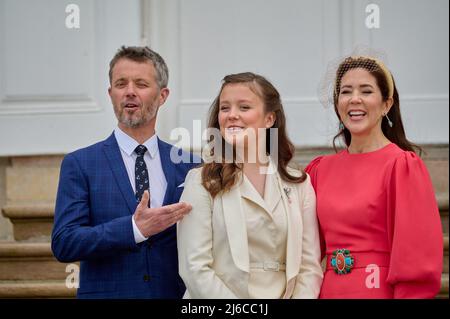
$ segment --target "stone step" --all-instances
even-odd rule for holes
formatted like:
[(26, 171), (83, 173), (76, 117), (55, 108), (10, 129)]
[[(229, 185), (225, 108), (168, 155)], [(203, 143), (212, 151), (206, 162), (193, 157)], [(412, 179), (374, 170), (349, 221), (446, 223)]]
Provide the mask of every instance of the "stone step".
[(443, 268), (443, 273), (446, 273), (448, 276), (449, 270), (449, 238), (448, 233), (445, 237), (444, 235), (444, 249)]
[[(17, 281), (11, 280), (0, 280), (0, 298), (74, 298), (76, 295), (76, 289), (72, 288), (67, 288), (65, 281), (42, 281), (38, 280), (34, 281), (25, 281), (21, 280)], [(443, 275), (441, 281), (441, 290), (437, 298), (442, 299), (449, 299), (449, 277), (448, 273)]]
[(42, 281), (38, 280), (32, 281), (18, 281), (6, 280), (8, 281), (0, 280), (0, 298), (74, 298), (76, 295), (76, 289), (67, 288), (64, 280), (54, 281)]
[(441, 218), (444, 236), (449, 234), (449, 197), (448, 193), (444, 194), (440, 193), (442, 194), (437, 194), (436, 197), (438, 204)]
[(448, 236), (449, 234), (449, 215), (448, 211), (446, 212), (441, 212), (441, 218), (442, 228), (443, 230), (444, 236)]
[[(0, 298), (73, 298), (76, 294), (76, 290), (67, 288), (65, 282), (68, 273), (66, 273), (66, 264), (57, 262), (52, 255), (49, 243), (28, 243), (0, 242)], [(448, 298), (449, 290), (448, 258), (449, 248), (449, 238), (447, 235), (444, 239), (444, 270), (442, 276), (442, 286), (438, 298)]]
[(441, 284), (441, 288), (440, 292), (437, 297), (439, 299), (448, 299), (449, 297), (449, 274), (447, 273), (443, 274), (442, 273)]
[(65, 280), (71, 271), (66, 272), (66, 268), (68, 264), (58, 262), (54, 257), (51, 251), (50, 243), (34, 243), (12, 242), (0, 242), (0, 280)]
[[(42, 281), (38, 280), (34, 281), (26, 281), (20, 280), (16, 281), (12, 280), (0, 280), (0, 298), (74, 298), (76, 295), (76, 289), (72, 288), (67, 288), (64, 280), (62, 281)], [(448, 273), (443, 275), (441, 281), (441, 290), (437, 298), (443, 299), (444, 298), (449, 299), (449, 276)]]
[(18, 205), (20, 204), (11, 205), (11, 204), (4, 206), (2, 210), (5, 217), (9, 218), (13, 226), (13, 231), (14, 239), (18, 241), (22, 241), (26, 240), (31, 241), (45, 241), (49, 242), (53, 225), (54, 207), (54, 203), (39, 203), (41, 204), (27, 205)]
[(433, 183), (434, 189), (436, 193), (448, 193), (449, 189), (449, 172), (448, 151), (447, 147), (447, 158), (428, 158), (425, 156), (424, 160)]

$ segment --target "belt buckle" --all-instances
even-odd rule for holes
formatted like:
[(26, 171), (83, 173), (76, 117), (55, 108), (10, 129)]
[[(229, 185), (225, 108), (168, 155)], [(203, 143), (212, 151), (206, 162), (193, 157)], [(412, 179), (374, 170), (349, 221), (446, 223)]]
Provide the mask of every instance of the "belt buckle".
[(354, 265), (354, 257), (349, 253), (351, 252), (347, 249), (338, 249), (334, 251), (333, 250), (332, 257), (330, 263), (336, 274), (341, 275), (350, 273)]
[(280, 266), (278, 262), (265, 262), (264, 261), (263, 266), (264, 271), (279, 271), (280, 267)]

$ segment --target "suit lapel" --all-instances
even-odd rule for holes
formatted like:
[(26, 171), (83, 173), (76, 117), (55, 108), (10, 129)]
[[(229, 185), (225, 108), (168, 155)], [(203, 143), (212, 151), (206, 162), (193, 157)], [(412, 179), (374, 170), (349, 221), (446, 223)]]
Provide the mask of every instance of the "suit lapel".
[(162, 168), (167, 182), (167, 186), (166, 191), (163, 202), (163, 206), (168, 204), (172, 202), (173, 192), (176, 186), (176, 173), (175, 175), (176, 168), (173, 166), (175, 165), (172, 161), (170, 155), (171, 145), (166, 143), (162, 141), (158, 137), (158, 145), (159, 149)]
[(278, 203), (280, 202), (281, 198), (281, 194), (282, 190), (280, 190), (280, 187), (278, 183), (277, 173), (272, 173), (274, 174), (267, 174), (266, 177), (265, 190), (264, 199), (267, 210), (272, 216), (273, 214), (275, 209)]
[(274, 210), (281, 199), (281, 192), (277, 177), (278, 174), (274, 168), (272, 160), (271, 162), (270, 160), (269, 165), (267, 172), (272, 172), (266, 174), (264, 195), (263, 199), (247, 177), (242, 173), (243, 181), (240, 187), (241, 195), (245, 198), (253, 202), (258, 205), (262, 208), (272, 217)]
[(108, 160), (109, 165), (113, 173), (116, 182), (122, 194), (125, 199), (131, 214), (135, 211), (137, 205), (135, 197), (133, 191), (120, 151), (118, 144), (113, 133), (105, 142), (103, 145), (103, 149)]
[(240, 180), (237, 184), (233, 186), (231, 190), (222, 194), (222, 201), (224, 218), (231, 252), (235, 265), (244, 272), (249, 272), (249, 262), (248, 241), (246, 225), (246, 219), (242, 210), (241, 201), (241, 195), (239, 183), (243, 180)]
[(239, 186), (241, 196), (253, 202), (265, 210), (268, 211), (267, 205), (266, 204), (264, 200), (260, 195), (248, 178), (246, 177), (244, 173), (242, 173), (242, 181)]

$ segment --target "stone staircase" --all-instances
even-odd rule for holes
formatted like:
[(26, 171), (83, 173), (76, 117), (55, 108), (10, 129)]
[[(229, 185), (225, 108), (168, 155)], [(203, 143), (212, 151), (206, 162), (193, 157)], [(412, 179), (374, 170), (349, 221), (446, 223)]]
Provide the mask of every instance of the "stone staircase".
[(438, 202), (443, 226), (444, 238), (444, 266), (443, 268), (441, 290), (438, 298), (449, 298), (449, 199), (448, 193), (442, 197), (442, 195), (438, 197)]
[(66, 279), (72, 272), (66, 272), (67, 264), (59, 263), (53, 256), (50, 245), (50, 237), (53, 221), (54, 204), (59, 174), (59, 167), (63, 156), (48, 156), (44, 157), (23, 157), (11, 158), (5, 172), (5, 182), (6, 202), (2, 209), (3, 215), (10, 220), (12, 225), (13, 239), (0, 241), (0, 298), (73, 298), (76, 294), (76, 289), (66, 287)]
[(0, 244), (0, 298), (53, 298), (74, 297), (76, 290), (66, 288), (66, 265), (56, 261), (52, 254), (49, 242), (36, 243), (20, 242), (5, 242)]
[[(34, 157), (15, 157), (8, 159), (4, 174), (0, 174), (0, 179), (4, 178), (0, 183), (0, 194), (3, 184), (5, 201), (0, 199), (3, 214), (12, 224), (11, 236), (2, 236), (0, 226), (0, 246), (0, 298), (73, 298), (76, 294), (76, 289), (65, 286), (67, 281), (76, 264), (66, 264), (60, 263), (53, 257), (50, 246), (50, 236), (52, 225), (54, 204), (62, 156), (38, 156)], [(423, 156), (431, 175), (435, 189), (442, 220), (444, 236), (444, 267), (442, 277), (442, 288), (438, 298), (449, 298), (449, 255), (449, 205), (448, 160), (449, 150), (448, 145), (426, 147), (427, 154)], [(304, 165), (316, 156), (333, 152), (327, 148), (310, 148), (297, 150), (296, 160)], [(69, 287), (73, 282), (69, 280)]]

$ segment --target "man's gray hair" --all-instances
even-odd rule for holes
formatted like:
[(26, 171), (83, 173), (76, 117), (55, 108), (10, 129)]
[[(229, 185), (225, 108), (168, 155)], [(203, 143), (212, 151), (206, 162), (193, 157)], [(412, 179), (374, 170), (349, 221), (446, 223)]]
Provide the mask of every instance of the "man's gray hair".
[(168, 68), (163, 58), (156, 52), (152, 50), (147, 46), (143, 47), (133, 46), (125, 47), (127, 46), (122, 46), (117, 52), (113, 58), (110, 63), (109, 76), (110, 84), (112, 80), (112, 71), (117, 61), (123, 58), (131, 60), (137, 62), (145, 62), (149, 61), (153, 63), (156, 71), (156, 80), (160, 88), (166, 88), (168, 84)]

